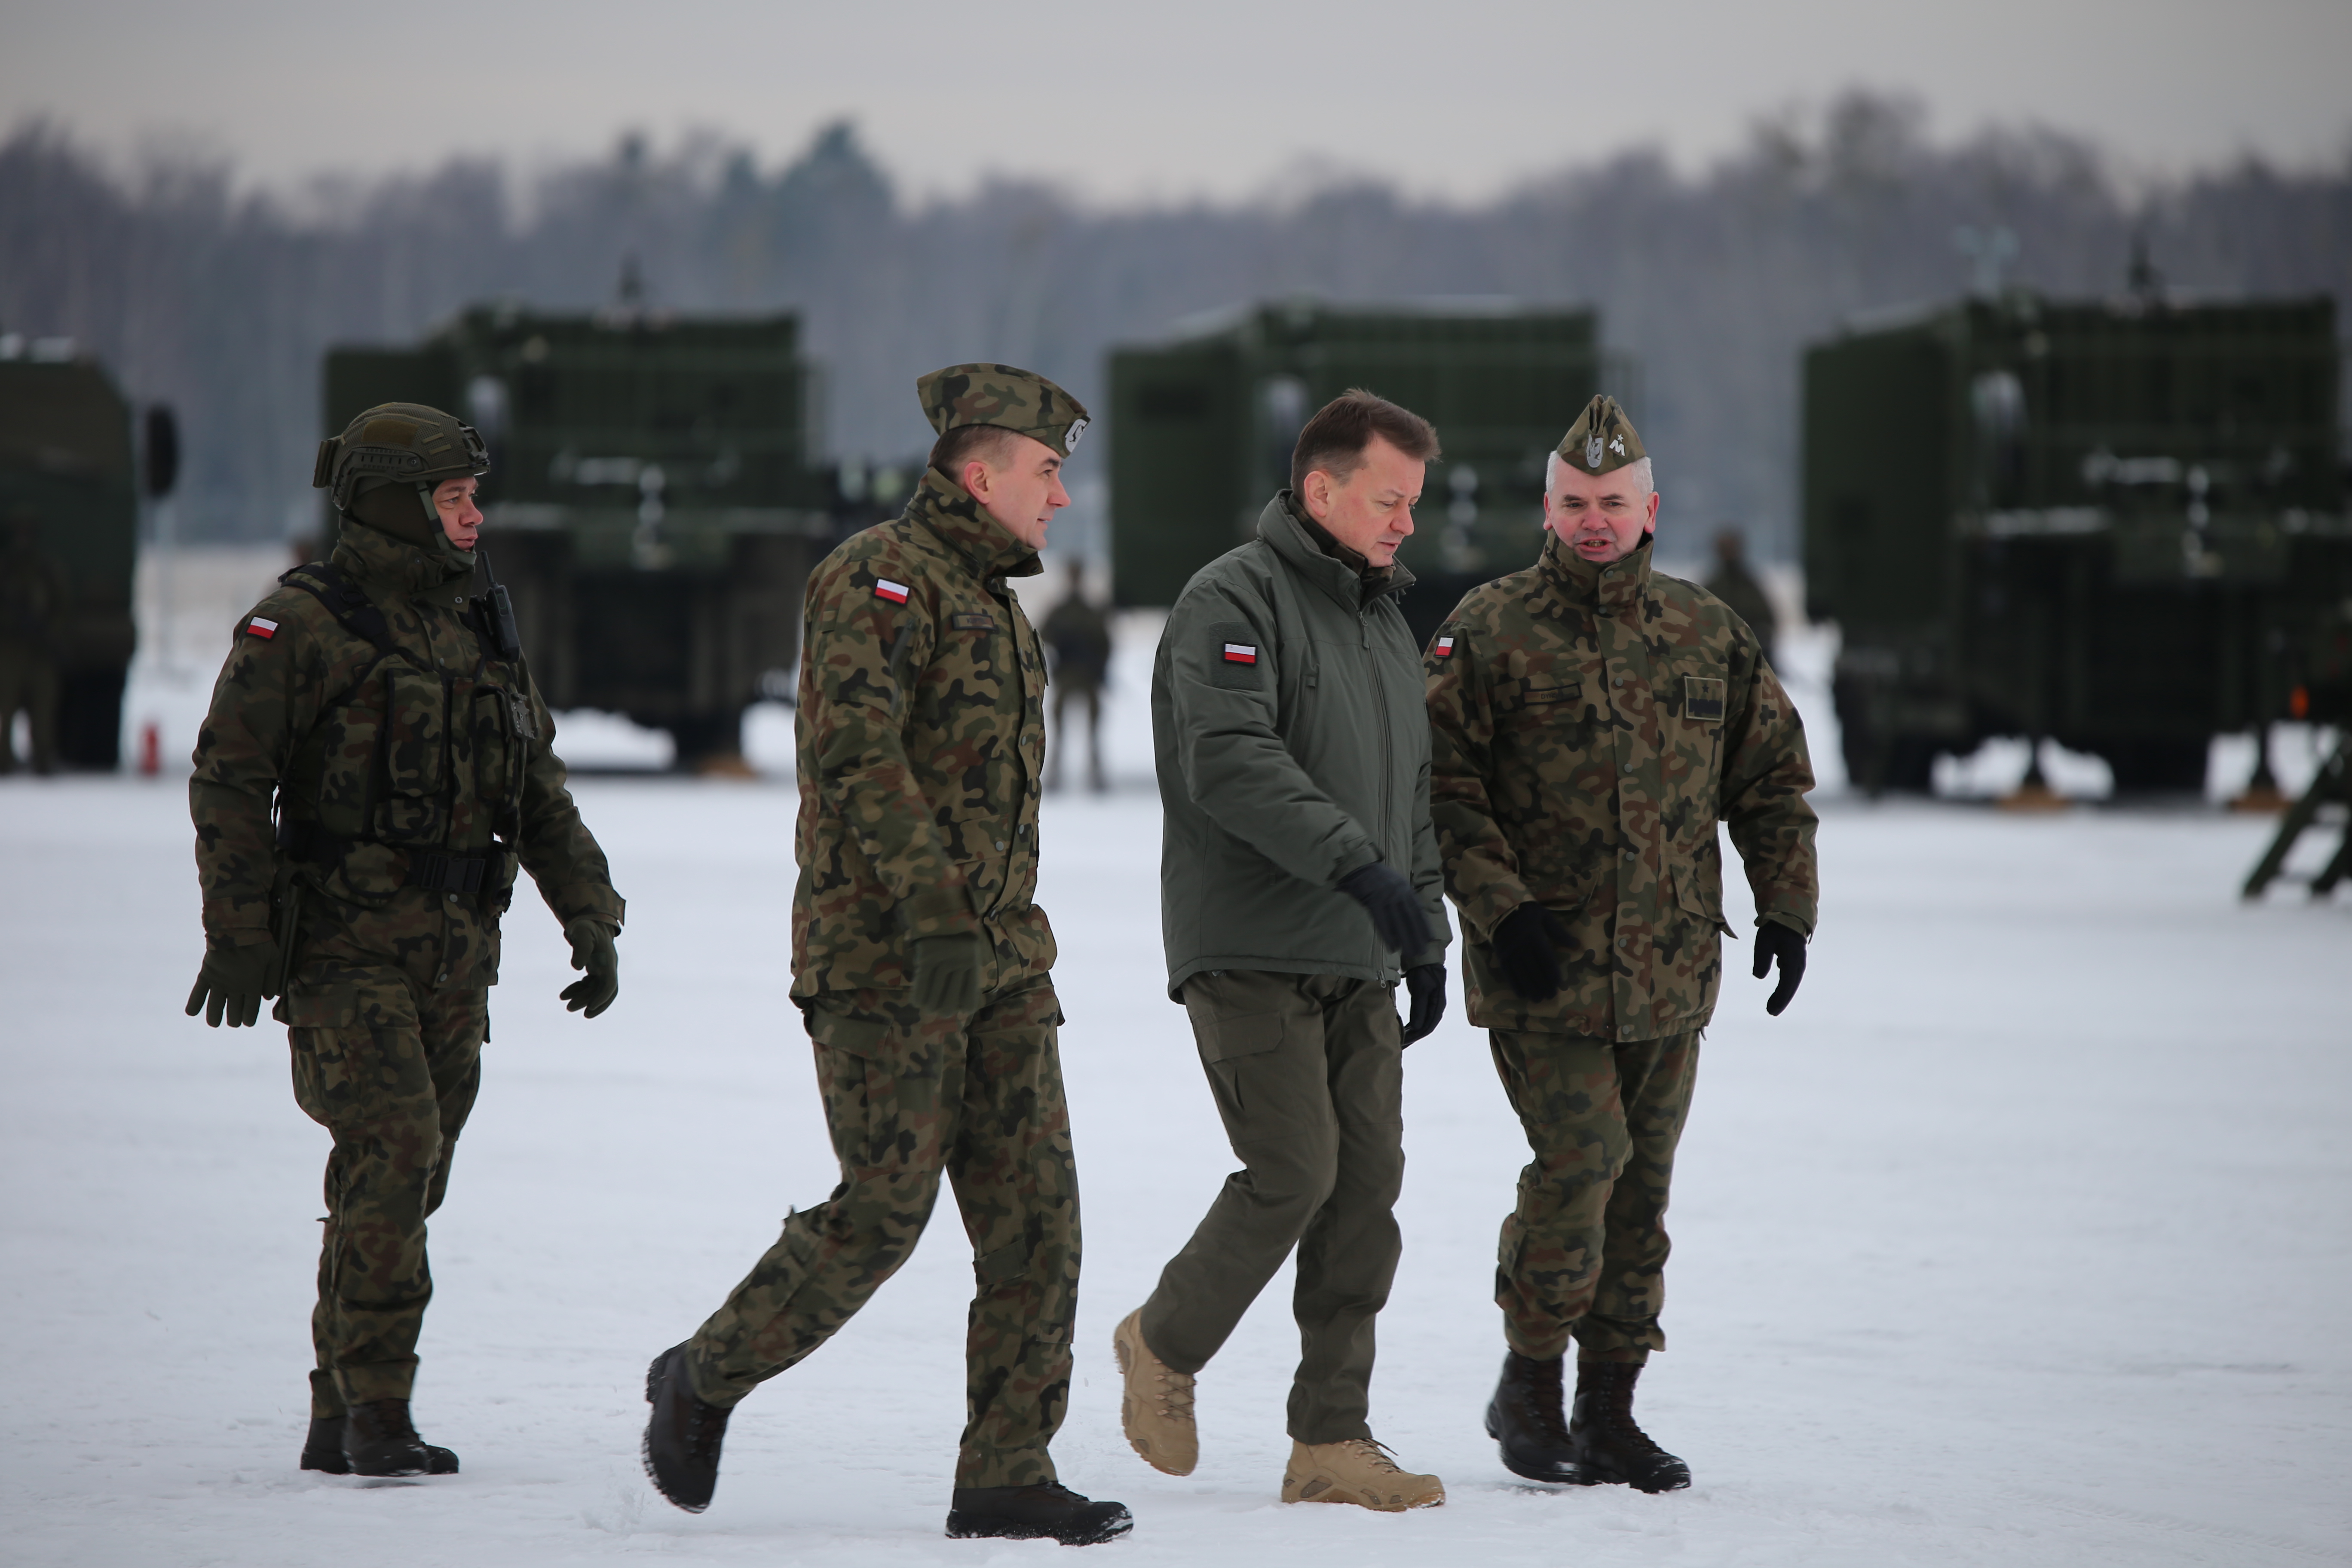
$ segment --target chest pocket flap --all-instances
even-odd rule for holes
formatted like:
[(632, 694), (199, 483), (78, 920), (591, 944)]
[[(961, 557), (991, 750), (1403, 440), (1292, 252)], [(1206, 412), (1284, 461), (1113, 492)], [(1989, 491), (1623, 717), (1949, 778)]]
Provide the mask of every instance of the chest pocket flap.
[(1689, 721), (1706, 723), (1719, 723), (1724, 720), (1727, 683), (1721, 678), (1690, 676), (1684, 679), (1684, 717)]

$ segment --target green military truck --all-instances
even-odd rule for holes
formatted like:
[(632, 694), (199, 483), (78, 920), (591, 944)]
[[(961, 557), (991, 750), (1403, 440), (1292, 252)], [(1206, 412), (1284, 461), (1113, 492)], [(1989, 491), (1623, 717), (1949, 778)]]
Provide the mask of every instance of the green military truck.
[(1360, 385), (1418, 412), (1436, 425), (1444, 451), (1418, 513), (1418, 530), (1399, 554), (1420, 581), (1403, 602), (1408, 619), (1423, 641), (1468, 587), (1530, 563), (1538, 552), (1545, 458), (1607, 373), (1622, 395), (1625, 367), (1605, 363), (1592, 311), (1530, 309), (1506, 302), (1454, 301), (1412, 307), (1359, 308), (1301, 301), (1261, 305), (1185, 324), (1170, 342), (1116, 349), (1110, 356), (1111, 538), (1115, 600), (1122, 605), (1170, 605), (1200, 566), (1251, 537), (1265, 500), (1286, 483), (1295, 436), (1315, 409), (1349, 388)]
[(2352, 520), (2346, 516), (2336, 310), (2331, 299), (2189, 304), (2145, 289), (2114, 301), (2063, 302), (2018, 292), (1850, 331), (1808, 350), (1803, 362), (1802, 512), (1809, 614), (1842, 628), (1833, 689), (1850, 774), (1864, 789), (1927, 789), (1937, 753), (1966, 754), (1991, 735), (2042, 736), (2107, 759), (2119, 791), (2201, 788), (2210, 737), (2293, 718), (2339, 724), (2352, 715)]
[(511, 595), (532, 671), (551, 707), (610, 710), (673, 735), (679, 767), (723, 766), (739, 753), (741, 711), (762, 696), (786, 696), (797, 653), (799, 602), (809, 569), (833, 543), (832, 479), (812, 460), (809, 366), (800, 353), (796, 317), (683, 318), (626, 307), (593, 314), (557, 315), (494, 305), (471, 309), (414, 349), (334, 348), (325, 361), (324, 429), (336, 433), (360, 410), (383, 401), (415, 401), (457, 412), (484, 434), (494, 466), (482, 486), (484, 549)]
[[(10, 703), (54, 705), (55, 763), (74, 769), (113, 769), (119, 763), (123, 683), (137, 642), (132, 610), (139, 509), (131, 408), (105, 371), (59, 340), (27, 344), (14, 335), (0, 336), (0, 551), (9, 582), (0, 585), (0, 676)], [(171, 457), (158, 450), (156, 478), (168, 489)], [(168, 440), (169, 418), (158, 424)]]

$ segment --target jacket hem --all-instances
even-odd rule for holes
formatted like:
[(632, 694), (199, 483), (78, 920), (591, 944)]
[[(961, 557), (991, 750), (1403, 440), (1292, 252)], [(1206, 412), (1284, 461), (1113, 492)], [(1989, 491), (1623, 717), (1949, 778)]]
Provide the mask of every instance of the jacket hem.
[(1393, 986), (1401, 981), (1401, 972), (1393, 966), (1371, 966), (1317, 959), (1237, 954), (1203, 956), (1171, 968), (1168, 987), (1169, 1000), (1181, 1003), (1181, 989), (1192, 975), (1210, 971), (1232, 970), (1335, 976), (1367, 980)]

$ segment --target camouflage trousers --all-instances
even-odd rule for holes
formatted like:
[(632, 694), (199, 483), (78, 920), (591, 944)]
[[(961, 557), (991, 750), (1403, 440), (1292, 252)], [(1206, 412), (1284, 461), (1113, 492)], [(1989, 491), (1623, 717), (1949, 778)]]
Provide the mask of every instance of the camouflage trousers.
[(1536, 1158), (1520, 1173), (1516, 1209), (1502, 1226), (1496, 1288), (1510, 1347), (1522, 1355), (1543, 1360), (1563, 1355), (1572, 1333), (1581, 1360), (1640, 1363), (1666, 1343), (1659, 1324), (1669, 1240), (1664, 1225), (1675, 1153), (1689, 1109), (1702, 1030), (1622, 1044), (1601, 1037), (1495, 1030), (1489, 1034), (1496, 1065)]
[(1075, 1165), (1057, 1050), (1058, 1004), (1049, 980), (1041, 978), (987, 994), (971, 1016), (923, 1017), (902, 990), (820, 994), (807, 1006), (817, 1078), (842, 1180), (824, 1204), (789, 1216), (780, 1237), (692, 1339), (688, 1357), (691, 1380), (699, 1397), (727, 1407), (822, 1347), (910, 1257), (935, 1205), (942, 1175), (951, 1184), (974, 1254), (975, 1294), (967, 1321), (967, 1410), (954, 1483), (959, 1488), (1030, 1485), (1057, 1479), (1047, 1447), (1066, 1414), (1081, 1244)]
[(279, 1015), (289, 1023), (294, 1091), (300, 1108), (333, 1135), (324, 1182), (326, 1213), (312, 1326), (317, 1368), (311, 1375), (313, 1415), (340, 1416), (348, 1403), (409, 1397), (417, 1363), (415, 1347), (433, 1287), (426, 1254), (426, 1219), (444, 1201), (456, 1142), (476, 1100), (487, 1020), (486, 990), (436, 990), (415, 984), (398, 970), (387, 967), (307, 973), (298, 979)]
[(1297, 1247), (1293, 1311), (1303, 1348), (1287, 1404), (1287, 1433), (1300, 1443), (1326, 1444), (1369, 1436), (1369, 1385), (1375, 1355), (1375, 1320), (1388, 1299), (1402, 1247), (1393, 1210), (1402, 1182), (1401, 1034), (1391, 988), (1357, 978), (1253, 971), (1197, 973), (1184, 983), (1182, 996), (1228, 1140), (1245, 1169), (1231, 1173), (1192, 1237), (1169, 1263), (1141, 1311), (1140, 1332), (1150, 1350), (1177, 1372), (1196, 1373), (1216, 1353), (1265, 1284)]

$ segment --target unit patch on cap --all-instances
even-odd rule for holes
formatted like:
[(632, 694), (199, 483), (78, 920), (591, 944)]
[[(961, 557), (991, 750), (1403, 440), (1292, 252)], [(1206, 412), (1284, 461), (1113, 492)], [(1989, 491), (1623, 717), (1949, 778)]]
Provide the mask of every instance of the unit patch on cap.
[(267, 640), (272, 638), (278, 628), (278, 622), (257, 616), (250, 619), (247, 629), (248, 633)]
[(1454, 652), (1454, 639), (1451, 635), (1440, 637), (1435, 640), (1433, 650), (1435, 657), (1439, 658), (1449, 658)]
[(1255, 646), (1226, 642), (1223, 646), (1223, 658), (1226, 663), (1245, 664), (1255, 664), (1258, 658)]
[(877, 579), (874, 590), (876, 595), (893, 603), (902, 605), (908, 602), (909, 592), (908, 585), (887, 579)]

